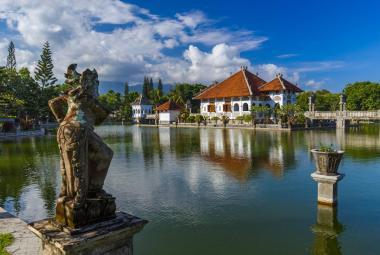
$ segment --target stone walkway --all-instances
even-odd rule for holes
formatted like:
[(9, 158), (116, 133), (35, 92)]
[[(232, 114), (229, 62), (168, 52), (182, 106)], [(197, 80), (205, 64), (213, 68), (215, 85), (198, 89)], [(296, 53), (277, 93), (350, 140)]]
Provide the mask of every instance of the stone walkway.
[(37, 255), (41, 254), (42, 249), (41, 248), (41, 243), (40, 239), (35, 236), (28, 228), (26, 223), (20, 219), (10, 214), (0, 207), (0, 233), (11, 233), (14, 237), (14, 242), (10, 246), (6, 247), (8, 252), (14, 255)]

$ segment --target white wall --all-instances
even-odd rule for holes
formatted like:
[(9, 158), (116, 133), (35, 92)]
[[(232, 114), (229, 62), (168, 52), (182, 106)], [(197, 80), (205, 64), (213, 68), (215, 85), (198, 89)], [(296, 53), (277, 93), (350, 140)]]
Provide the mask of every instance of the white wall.
[[(272, 108), (274, 108), (277, 102), (280, 106), (287, 104), (287, 98), (288, 94), (282, 91), (278, 93), (273, 92), (268, 95), (271, 100), (267, 101), (261, 101), (257, 96), (251, 97), (238, 97), (230, 98), (231, 107), (232, 113), (231, 117), (233, 118), (237, 116), (241, 116), (245, 114), (249, 114), (253, 103), (257, 106), (261, 105), (264, 106), (268, 104)], [(223, 114), (227, 114), (223, 110), (223, 106), (225, 103), (224, 99), (214, 99), (215, 109), (215, 113), (211, 113), (207, 112), (208, 105), (210, 104), (208, 99), (206, 100), (202, 100), (200, 106), (200, 114), (207, 116), (220, 116)], [(296, 104), (296, 93), (289, 93), (291, 100), (291, 104)], [(243, 111), (243, 107), (244, 103), (248, 103), (248, 111)], [(238, 111), (234, 111), (234, 105), (238, 103), (239, 109)]]
[(176, 121), (178, 116), (180, 113), (180, 111), (176, 110), (169, 110), (171, 111), (164, 112), (160, 112), (159, 115), (159, 119), (160, 123), (170, 123)]
[(153, 106), (151, 105), (132, 105), (132, 110), (133, 112), (132, 117), (135, 119), (141, 118), (145, 118), (146, 114), (152, 114), (153, 112)]

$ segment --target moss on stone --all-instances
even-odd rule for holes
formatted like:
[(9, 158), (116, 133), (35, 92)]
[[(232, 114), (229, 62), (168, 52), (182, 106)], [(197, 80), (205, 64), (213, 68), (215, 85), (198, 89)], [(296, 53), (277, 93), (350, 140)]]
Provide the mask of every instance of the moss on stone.
[(13, 243), (14, 238), (12, 234), (8, 233), (4, 233), (0, 234), (0, 255), (9, 255), (9, 253), (5, 250), (5, 246), (6, 247)]

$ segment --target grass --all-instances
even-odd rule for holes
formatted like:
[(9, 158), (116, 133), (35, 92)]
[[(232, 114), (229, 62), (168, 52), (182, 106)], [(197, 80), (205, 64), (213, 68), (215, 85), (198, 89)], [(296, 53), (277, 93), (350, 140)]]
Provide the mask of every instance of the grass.
[(0, 233), (0, 255), (9, 255), (9, 254), (5, 249), (5, 247), (11, 245), (14, 239), (15, 238), (11, 235), (13, 234), (6, 233), (2, 233), (1, 235)]

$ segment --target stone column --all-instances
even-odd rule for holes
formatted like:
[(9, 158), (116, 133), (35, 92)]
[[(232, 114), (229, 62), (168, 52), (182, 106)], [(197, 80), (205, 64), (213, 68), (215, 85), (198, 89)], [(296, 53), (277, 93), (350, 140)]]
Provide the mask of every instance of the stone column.
[(318, 184), (318, 204), (326, 205), (331, 206), (336, 206), (337, 202), (338, 190), (338, 182), (345, 176), (342, 174), (330, 175), (326, 175), (318, 173), (319, 172), (315, 172), (311, 174), (311, 176)]

